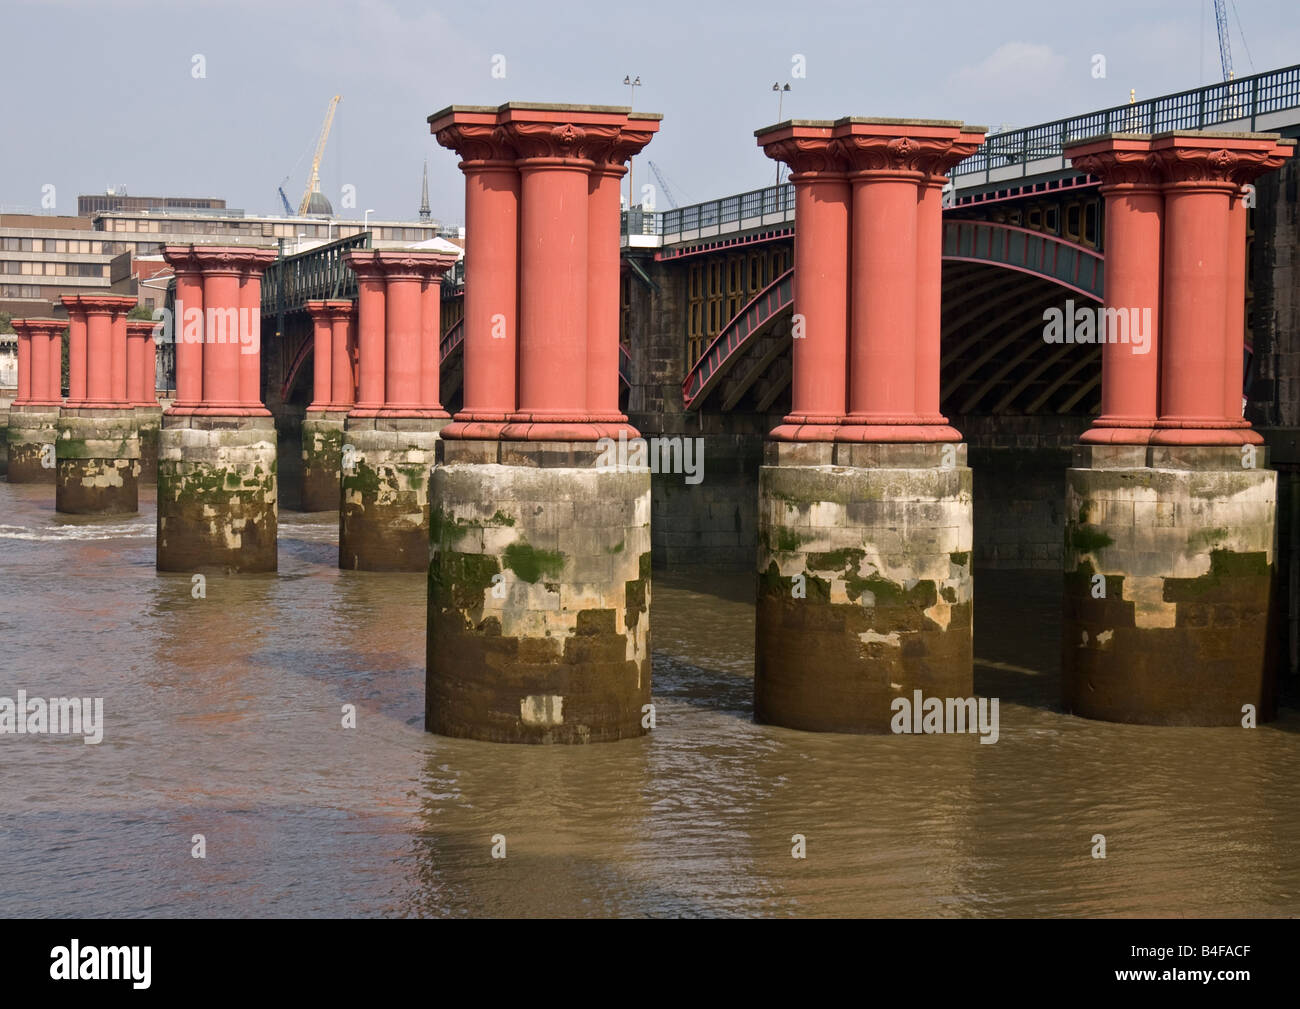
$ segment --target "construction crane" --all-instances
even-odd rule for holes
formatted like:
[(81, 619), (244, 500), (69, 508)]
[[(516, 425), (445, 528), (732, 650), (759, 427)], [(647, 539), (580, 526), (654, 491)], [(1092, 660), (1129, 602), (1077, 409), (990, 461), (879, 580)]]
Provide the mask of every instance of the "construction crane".
[(341, 99), (341, 95), (334, 95), (330, 101), (314, 155), (308, 182), (298, 210), (298, 216), (305, 216), (308, 212), (313, 193), (319, 192), (319, 167), (337, 106)]
[(649, 161), (649, 165), (665, 196), (673, 209), (678, 208), (678, 204), (667, 181), (654, 161)]
[[(293, 210), (288, 200), (282, 183), (278, 188), (278, 193), (287, 216), (294, 216)], [(288, 181), (288, 177), (283, 181)]]
[(1226, 14), (1226, 0), (1214, 0), (1214, 5), (1222, 71), (1224, 81), (1229, 81), (1233, 79), (1233, 71), (1228, 22)]

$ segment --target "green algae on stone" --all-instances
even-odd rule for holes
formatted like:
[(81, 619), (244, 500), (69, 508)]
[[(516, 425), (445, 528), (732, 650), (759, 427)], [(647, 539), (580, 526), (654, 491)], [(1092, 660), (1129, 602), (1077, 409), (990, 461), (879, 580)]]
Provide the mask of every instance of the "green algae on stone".
[(524, 542), (508, 544), (503, 553), (504, 565), (515, 573), (522, 580), (535, 585), (545, 574), (557, 579), (564, 567), (564, 556), (561, 552), (537, 549)]

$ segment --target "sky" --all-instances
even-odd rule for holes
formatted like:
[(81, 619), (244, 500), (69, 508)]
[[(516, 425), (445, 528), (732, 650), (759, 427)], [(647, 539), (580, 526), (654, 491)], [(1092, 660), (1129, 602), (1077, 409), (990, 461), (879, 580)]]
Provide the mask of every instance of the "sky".
[[(473, 0), (457, 4), (388, 0), (0, 0), (0, 210), (76, 213), (76, 195), (124, 185), (130, 195), (216, 196), (250, 213), (281, 213), (278, 185), (296, 207), (306, 186), (311, 157), (331, 95), (343, 95), (321, 165), (321, 188), (342, 216), (415, 219), (423, 164), (428, 159), (431, 212), (448, 225), (463, 221), (463, 182), (453, 153), (436, 145), (425, 119), (448, 104), (496, 104), (512, 100), (627, 105), (624, 76), (640, 77), (633, 107), (664, 114), (660, 132), (635, 163), (638, 191), (653, 160), (681, 205), (771, 185), (776, 168), (755, 145), (753, 131), (779, 119), (774, 83), (792, 85), (782, 96), (781, 118), (832, 119), (847, 115), (960, 119), (977, 125), (1020, 127), (1113, 105), (1194, 87), (1221, 79), (1212, 0), (1052, 0), (861, 2), (842, 0), (758, 0), (628, 3)], [(1300, 24), (1295, 0), (1229, 0), (1233, 61), (1238, 77), (1300, 62)], [(353, 187), (355, 211), (345, 210), (344, 186)], [(657, 192), (657, 209), (671, 205)]]

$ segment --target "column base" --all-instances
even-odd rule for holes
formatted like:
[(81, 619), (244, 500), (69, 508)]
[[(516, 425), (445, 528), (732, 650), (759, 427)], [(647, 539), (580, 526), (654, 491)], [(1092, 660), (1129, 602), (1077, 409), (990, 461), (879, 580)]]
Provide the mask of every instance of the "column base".
[(644, 735), (644, 706), (651, 702), (649, 611), (651, 593), (650, 476), (648, 470), (596, 469), (601, 453), (591, 443), (461, 441), (441, 443), (432, 478), (426, 695), (426, 730), (447, 736), (513, 743), (590, 743)]
[(161, 425), (162, 407), (155, 406), (137, 406), (135, 410), (139, 431), (140, 455), (140, 483), (147, 485), (157, 484), (157, 470), (159, 439), (159, 432)]
[(1075, 450), (1075, 467), (1067, 470), (1065, 568), (1062, 639), (1062, 702), (1067, 712), (1098, 720), (1157, 725), (1241, 725), (1244, 705), (1253, 705), (1257, 722), (1275, 717), (1274, 665), (1268, 628), (1275, 560), (1276, 472), (1264, 468), (1264, 450), (1259, 450), (1255, 468), (1243, 468), (1240, 446), (1079, 446)]
[(927, 698), (973, 697), (972, 607), (972, 480), (964, 444), (810, 443), (768, 442), (760, 471), (755, 674), (755, 720), (811, 732), (890, 733), (894, 699), (912, 701), (917, 689)]
[(65, 408), (58, 421), (56, 448), (57, 472), (55, 509), (64, 514), (132, 514), (138, 511), (138, 486), (140, 474), (140, 445), (138, 423), (134, 409), (83, 408)]
[(439, 429), (447, 423), (446, 419), (426, 418), (359, 417), (349, 414), (343, 430), (339, 547), (339, 567), (348, 570), (424, 572), (428, 564), (429, 474), (434, 462)]
[(301, 429), (303, 469), (301, 510), (305, 512), (336, 511), (340, 504), (340, 485), (341, 451), (344, 438), (344, 425), (347, 415), (346, 410), (309, 412), (303, 420)]
[(8, 446), (8, 464), (7, 479), (9, 483), (55, 484), (57, 479), (56, 442), (59, 407), (45, 405), (10, 405), (6, 438)]
[(158, 464), (157, 570), (190, 572), (209, 567), (242, 573), (269, 572), (277, 569), (277, 490), (276, 431), (271, 417), (175, 415), (163, 414)]

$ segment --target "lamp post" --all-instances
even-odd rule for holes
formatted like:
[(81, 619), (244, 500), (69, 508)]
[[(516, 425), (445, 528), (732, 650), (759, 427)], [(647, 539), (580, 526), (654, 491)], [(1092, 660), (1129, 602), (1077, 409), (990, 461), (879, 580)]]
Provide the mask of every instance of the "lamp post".
[(368, 218), (370, 214), (374, 212), (373, 208), (364, 210), (363, 221), (363, 231), (368, 231)]
[[(783, 101), (784, 93), (792, 91), (791, 86), (787, 81), (783, 87), (778, 83), (774, 82), (771, 89), (778, 94), (778, 112), (777, 123), (783, 122)], [(782, 163), (778, 159), (776, 167), (776, 185), (779, 187), (781, 180)]]
[[(633, 178), (633, 157), (629, 157), (628, 164), (628, 209), (630, 213), (633, 208), (633, 195), (634, 191)], [(642, 85), (638, 74), (634, 79), (631, 75), (625, 75), (623, 84), (631, 88), (631, 96), (629, 104), (629, 110), (634, 106), (635, 96), (635, 88)]]

